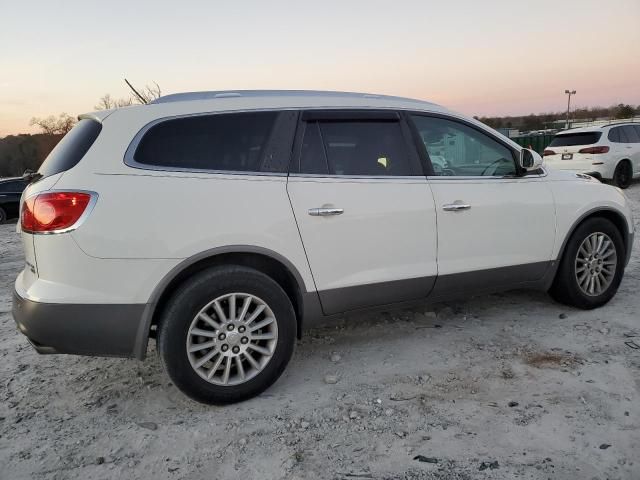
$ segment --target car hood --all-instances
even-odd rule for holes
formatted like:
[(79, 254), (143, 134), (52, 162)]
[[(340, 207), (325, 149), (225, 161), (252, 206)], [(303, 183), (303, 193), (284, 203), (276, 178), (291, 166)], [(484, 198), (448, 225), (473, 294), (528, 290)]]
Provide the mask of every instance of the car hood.
[(571, 181), (592, 182), (596, 182), (601, 183), (597, 179), (588, 175), (571, 171), (554, 169), (548, 166), (543, 164), (543, 167), (546, 172), (549, 179), (556, 181)]

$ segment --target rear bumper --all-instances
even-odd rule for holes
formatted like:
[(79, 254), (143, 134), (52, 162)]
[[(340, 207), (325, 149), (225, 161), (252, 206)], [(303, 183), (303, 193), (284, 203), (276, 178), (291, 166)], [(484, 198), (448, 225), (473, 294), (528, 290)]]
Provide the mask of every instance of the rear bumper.
[(136, 356), (136, 338), (147, 304), (62, 304), (42, 303), (23, 298), (14, 290), (12, 313), (18, 328), (29, 340), (37, 351), (44, 354), (55, 353), (101, 356), (130, 357)]

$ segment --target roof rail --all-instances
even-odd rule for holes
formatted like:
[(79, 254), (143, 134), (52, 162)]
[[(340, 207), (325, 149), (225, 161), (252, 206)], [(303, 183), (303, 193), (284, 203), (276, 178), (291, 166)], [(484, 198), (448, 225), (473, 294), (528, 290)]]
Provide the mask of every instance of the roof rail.
[(341, 98), (368, 98), (398, 100), (434, 105), (432, 103), (420, 100), (395, 96), (371, 94), (365, 93), (330, 91), (302, 90), (235, 90), (233, 91), (210, 91), (178, 93), (162, 96), (150, 102), (150, 104), (158, 104), (184, 101), (207, 100), (222, 98), (247, 97), (273, 97), (296, 96), (311, 96)]
[(640, 123), (640, 117), (637, 121), (635, 117), (630, 120), (621, 121), (617, 122), (613, 122), (603, 125), (599, 126), (602, 128), (612, 126), (618, 126), (628, 124), (633, 124)]

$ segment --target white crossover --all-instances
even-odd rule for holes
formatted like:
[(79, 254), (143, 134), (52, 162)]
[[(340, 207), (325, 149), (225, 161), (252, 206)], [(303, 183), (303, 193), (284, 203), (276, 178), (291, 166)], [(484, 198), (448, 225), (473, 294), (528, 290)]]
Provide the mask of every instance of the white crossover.
[(628, 188), (633, 178), (640, 178), (640, 123), (621, 123), (602, 126), (580, 128), (568, 130), (558, 133), (543, 153), (545, 160), (544, 164), (550, 168), (585, 173), (604, 181), (610, 181), (622, 189)]
[(555, 300), (581, 308), (596, 308), (614, 297), (628, 261), (634, 232), (629, 206), (621, 191), (583, 174), (546, 169), (539, 154), (522, 148), (481, 123), (431, 103), (404, 98), (354, 93), (295, 91), (240, 91), (175, 94), (163, 97), (147, 105), (85, 114), (50, 154), (23, 194), (18, 228), (22, 233), (27, 264), (15, 282), (13, 314), (19, 328), (40, 353), (65, 353), (145, 358), (149, 338), (155, 338), (161, 359), (174, 383), (190, 397), (205, 403), (229, 403), (257, 395), (277, 379), (290, 360), (296, 339), (306, 326), (322, 318), (362, 309), (385, 309), (518, 288), (549, 290)]

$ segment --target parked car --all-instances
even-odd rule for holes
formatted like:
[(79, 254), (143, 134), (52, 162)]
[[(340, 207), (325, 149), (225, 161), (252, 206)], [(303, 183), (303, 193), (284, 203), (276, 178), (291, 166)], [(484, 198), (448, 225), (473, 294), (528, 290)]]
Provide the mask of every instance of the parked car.
[(205, 403), (227, 403), (253, 397), (271, 385), (282, 373), (304, 328), (323, 318), (364, 309), (387, 309), (517, 288), (547, 289), (556, 300), (585, 310), (601, 306), (614, 297), (630, 255), (635, 224), (623, 192), (585, 175), (541, 169), (542, 158), (478, 122), (431, 103), (396, 97), (350, 93), (290, 91), (243, 91), (175, 94), (163, 97), (148, 105), (84, 114), (42, 165), (39, 176), (25, 191), (20, 227), (24, 239), (26, 266), (16, 279), (13, 314), (19, 328), (39, 352), (145, 358), (149, 338), (155, 338), (160, 357), (173, 383), (190, 397)]
[(27, 182), (21, 178), (7, 178), (3, 179), (0, 179), (0, 224), (1, 224), (10, 219), (18, 217), (19, 213), (20, 198), (24, 189), (25, 189)]
[(624, 189), (629, 187), (633, 178), (640, 177), (640, 123), (625, 123), (572, 129), (558, 133), (544, 152), (545, 164), (554, 169), (566, 170), (585, 173), (605, 181), (611, 181), (619, 187)]

